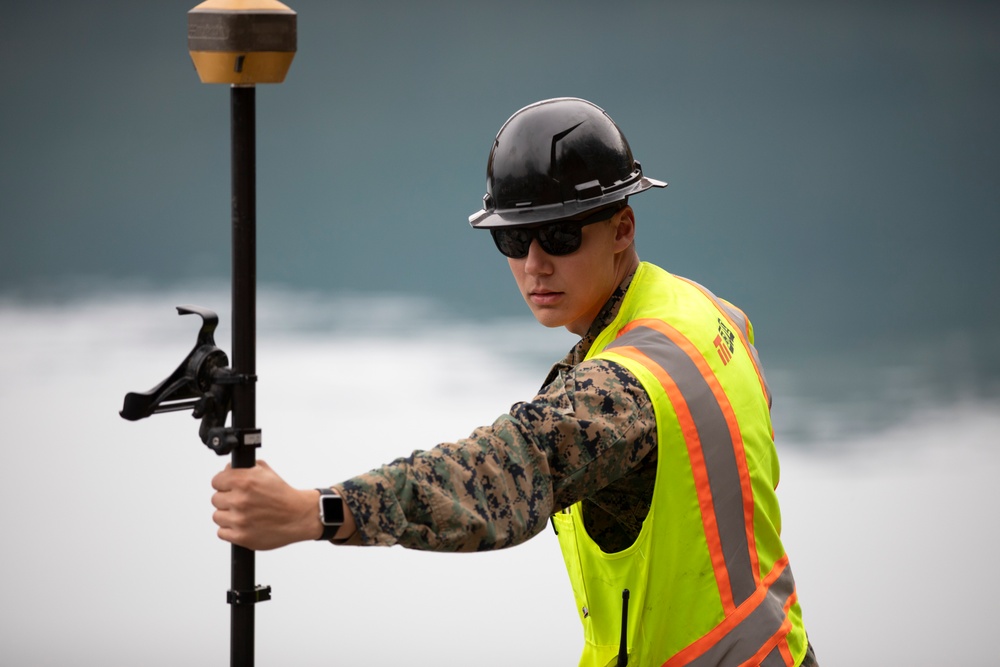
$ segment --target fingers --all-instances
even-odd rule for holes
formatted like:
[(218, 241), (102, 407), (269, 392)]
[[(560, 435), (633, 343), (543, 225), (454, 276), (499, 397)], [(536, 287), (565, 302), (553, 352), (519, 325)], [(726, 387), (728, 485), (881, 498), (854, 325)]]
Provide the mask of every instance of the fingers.
[(217, 535), (220, 539), (230, 543), (252, 549), (252, 547), (242, 543), (243, 541), (239, 532), (227, 527), (220, 527), (217, 531)]
[(233, 490), (236, 488), (244, 488), (255, 479), (259, 478), (262, 474), (275, 475), (274, 471), (270, 467), (264, 460), (256, 461), (256, 467), (234, 469), (231, 464), (227, 464), (225, 468), (213, 477), (212, 482), (212, 486), (215, 490), (224, 492)]
[(212, 488), (216, 491), (211, 497), (211, 503), (216, 509), (212, 516), (213, 521), (218, 527), (217, 534), (220, 539), (236, 544), (239, 538), (238, 533), (235, 529), (235, 523), (238, 519), (238, 515), (232, 511), (234, 504), (234, 489), (239, 477), (240, 470), (233, 470), (231, 464), (227, 464), (224, 469), (213, 477), (211, 482)]
[(248, 529), (246, 516), (239, 511), (231, 510), (227, 505), (225, 496), (229, 494), (217, 494), (213, 496), (212, 503), (218, 508), (212, 515), (213, 522), (218, 526), (217, 535), (222, 540), (241, 546), (253, 549), (252, 537)]
[(217, 534), (220, 539), (252, 549), (263, 550), (276, 548), (301, 538), (291, 531), (304, 516), (315, 519), (315, 502), (295, 502), (301, 499), (297, 491), (289, 486), (263, 461), (259, 461), (255, 467), (235, 469), (228, 465), (212, 479), (212, 487), (216, 490), (211, 499), (212, 504), (216, 509), (212, 518), (218, 527)]
[[(255, 484), (254, 480), (260, 477), (262, 470), (254, 470), (254, 468), (247, 468), (233, 469), (231, 464), (227, 464), (224, 470), (215, 475), (212, 480), (212, 487), (216, 490), (211, 499), (213, 506), (220, 510), (232, 510), (242, 508), (248, 500), (248, 496), (252, 493)], [(266, 471), (271, 472), (269, 467), (264, 464)]]
[(231, 464), (227, 464), (224, 470), (214, 476), (212, 480), (212, 487), (218, 491), (226, 491), (231, 488), (230, 477), (232, 468)]

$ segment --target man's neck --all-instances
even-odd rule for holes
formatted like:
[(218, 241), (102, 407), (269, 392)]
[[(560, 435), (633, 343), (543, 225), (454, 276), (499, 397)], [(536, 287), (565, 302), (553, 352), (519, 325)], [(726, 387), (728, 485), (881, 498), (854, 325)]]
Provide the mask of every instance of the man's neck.
[(572, 363), (579, 363), (585, 357), (597, 336), (618, 316), (623, 298), (628, 290), (639, 264), (637, 257), (636, 261), (631, 270), (625, 275), (605, 302), (598, 314), (594, 319), (586, 332), (570, 353), (569, 357), (573, 358)]
[[(623, 283), (630, 279), (638, 267), (640, 262), (633, 244), (625, 251), (615, 258), (614, 285), (605, 296), (604, 305)], [(605, 308), (603, 307), (595, 312), (594, 317), (590, 322), (584, 323), (578, 321), (566, 326), (567, 330), (584, 338), (599, 319)]]

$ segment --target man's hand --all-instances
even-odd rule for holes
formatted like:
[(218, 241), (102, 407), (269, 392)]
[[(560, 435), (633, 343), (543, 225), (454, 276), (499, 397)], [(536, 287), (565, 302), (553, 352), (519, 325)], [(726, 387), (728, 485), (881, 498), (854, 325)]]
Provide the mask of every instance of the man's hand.
[(216, 509), (212, 518), (219, 527), (218, 536), (222, 539), (253, 550), (270, 550), (300, 541), (319, 539), (323, 531), (318, 506), (319, 493), (316, 489), (298, 490), (290, 486), (263, 461), (258, 461), (256, 467), (235, 469), (229, 465), (212, 479), (212, 485), (216, 492), (212, 497), (212, 503)]

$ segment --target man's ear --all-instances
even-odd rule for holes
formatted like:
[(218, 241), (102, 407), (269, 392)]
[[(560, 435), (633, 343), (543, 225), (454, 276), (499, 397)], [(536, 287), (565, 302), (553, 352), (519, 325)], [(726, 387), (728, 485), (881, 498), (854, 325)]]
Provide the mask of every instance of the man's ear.
[(634, 242), (635, 236), (635, 220), (634, 213), (630, 206), (626, 205), (623, 209), (616, 214), (615, 229), (615, 253), (626, 250)]

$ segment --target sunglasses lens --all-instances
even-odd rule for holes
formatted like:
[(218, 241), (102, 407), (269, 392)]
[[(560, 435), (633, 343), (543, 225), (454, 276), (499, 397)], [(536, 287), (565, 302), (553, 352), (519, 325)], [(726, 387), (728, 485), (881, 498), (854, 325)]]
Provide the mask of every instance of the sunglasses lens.
[(582, 228), (580, 224), (573, 222), (560, 222), (538, 228), (537, 233), (541, 247), (548, 254), (557, 256), (569, 254), (579, 249), (582, 239)]
[(503, 255), (512, 258), (522, 258), (527, 256), (533, 234), (529, 231), (525, 229), (511, 228), (496, 228), (490, 230), (496, 246)]

